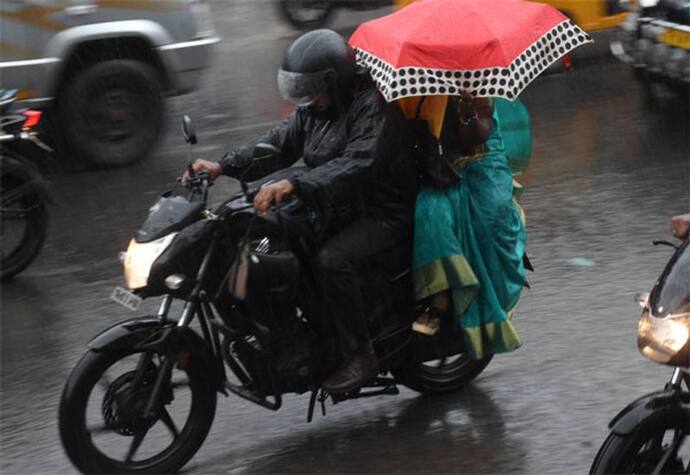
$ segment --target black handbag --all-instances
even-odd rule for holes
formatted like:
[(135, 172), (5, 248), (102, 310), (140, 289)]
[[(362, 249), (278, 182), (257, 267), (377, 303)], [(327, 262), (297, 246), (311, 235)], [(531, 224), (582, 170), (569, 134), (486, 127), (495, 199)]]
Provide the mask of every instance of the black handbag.
[(410, 127), (414, 137), (413, 144), (413, 152), (414, 158), (419, 168), (423, 184), (434, 188), (443, 189), (460, 183), (460, 177), (455, 169), (445, 156), (440, 141), (429, 132), (427, 122), (418, 118), (423, 103), (425, 98), (422, 98), (417, 106), (416, 117), (410, 120)]

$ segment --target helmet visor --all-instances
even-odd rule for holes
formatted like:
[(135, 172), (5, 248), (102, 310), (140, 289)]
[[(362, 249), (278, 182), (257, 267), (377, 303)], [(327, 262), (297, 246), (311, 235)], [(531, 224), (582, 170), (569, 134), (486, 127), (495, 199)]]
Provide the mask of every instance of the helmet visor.
[(311, 105), (321, 95), (327, 92), (329, 84), (328, 77), (330, 70), (326, 70), (312, 73), (299, 73), (286, 71), (281, 68), (278, 73), (278, 86), (280, 91), (284, 98), (301, 107)]

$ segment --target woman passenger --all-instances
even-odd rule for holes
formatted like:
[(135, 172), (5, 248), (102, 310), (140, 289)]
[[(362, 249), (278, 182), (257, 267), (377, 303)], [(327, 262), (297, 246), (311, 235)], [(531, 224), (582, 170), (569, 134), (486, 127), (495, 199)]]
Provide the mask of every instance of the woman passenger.
[(476, 99), (467, 93), (449, 98), (440, 135), (442, 155), (435, 158), (449, 160), (460, 178), (459, 182), (441, 189), (430, 186), (423, 188), (417, 197), (415, 219), (414, 260), (413, 264), (416, 299), (428, 303), (427, 309), (413, 324), (413, 330), (426, 335), (435, 335), (444, 319), (455, 322), (462, 328), (469, 356), (479, 359), (491, 354), (512, 351), (522, 344), (511, 320), (511, 313), (517, 304), (525, 281), (524, 259), (526, 242), (526, 233), (520, 208), (514, 200), (513, 174), (504, 147), (499, 118), (491, 99)]

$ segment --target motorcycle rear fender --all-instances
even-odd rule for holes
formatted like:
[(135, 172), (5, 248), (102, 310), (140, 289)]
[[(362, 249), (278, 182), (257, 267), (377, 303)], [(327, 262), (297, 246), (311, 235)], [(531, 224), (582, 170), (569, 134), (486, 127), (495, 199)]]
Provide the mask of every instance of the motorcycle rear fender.
[(671, 390), (666, 390), (648, 394), (639, 398), (631, 403), (616, 415), (609, 424), (610, 431), (619, 435), (627, 435), (631, 433), (648, 419), (652, 417), (671, 416), (681, 418), (678, 420), (683, 420), (690, 421), (690, 394), (686, 393), (681, 393)]
[(191, 329), (186, 327), (177, 327), (175, 322), (163, 324), (158, 317), (148, 316), (135, 318), (118, 323), (101, 332), (88, 343), (90, 350), (98, 352), (109, 351), (119, 351), (134, 348), (145, 343), (156, 341), (166, 330), (175, 333), (174, 337), (170, 340), (173, 345), (177, 345), (203, 361), (203, 365), (212, 370), (207, 373), (214, 376), (215, 387), (219, 390), (223, 390), (225, 377), (223, 368), (214, 357), (205, 341), (195, 332)]

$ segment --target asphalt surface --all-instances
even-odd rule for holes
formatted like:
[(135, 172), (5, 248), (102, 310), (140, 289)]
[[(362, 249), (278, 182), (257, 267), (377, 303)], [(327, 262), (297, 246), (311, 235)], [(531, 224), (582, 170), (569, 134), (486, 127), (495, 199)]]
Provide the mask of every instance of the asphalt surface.
[[(585, 473), (607, 432), (606, 423), (633, 398), (663, 387), (672, 370), (646, 361), (636, 350), (635, 335), (639, 310), (632, 295), (650, 289), (670, 254), (668, 248), (651, 246), (653, 239), (670, 239), (669, 216), (690, 211), (690, 126), (687, 106), (661, 88), (653, 99), (645, 96), (627, 66), (601, 54), (577, 61), (573, 72), (540, 77), (523, 95), (533, 120), (534, 152), (529, 171), (522, 178), (529, 236), (528, 252), (536, 269), (514, 319), (525, 345), (512, 354), (498, 356), (468, 390), (442, 398), (425, 398), (404, 388), (399, 396), (349, 402), (329, 407), (327, 416), (306, 424), (307, 396), (289, 396), (276, 414), (235, 397), (220, 398), (216, 418), (206, 443), (184, 470), (189, 473), (282, 473), (326, 472)], [(280, 23), (269, 2), (213, 2), (216, 27), (224, 39), (217, 51), (216, 63), (198, 92), (168, 101), (167, 129), (152, 158), (124, 169), (77, 173), (60, 172), (60, 163), (52, 163), (51, 188), (57, 204), (51, 208), (50, 236), (40, 257), (15, 282), (1, 286), (0, 470), (4, 473), (74, 473), (57, 437), (57, 407), (64, 382), (94, 334), (117, 321), (134, 315), (108, 299), (113, 287), (122, 283), (118, 256), (159, 192), (171, 186), (189, 156), (178, 129), (181, 115), (188, 112), (196, 123), (200, 139), (193, 156), (213, 159), (263, 131), (290, 111), (275, 88), (275, 71), (295, 32)], [(376, 13), (340, 13), (333, 25), (348, 34), (358, 22)], [(237, 187), (229, 178), (212, 190), (217, 201)], [(140, 312), (155, 308), (158, 302), (149, 302)]]

